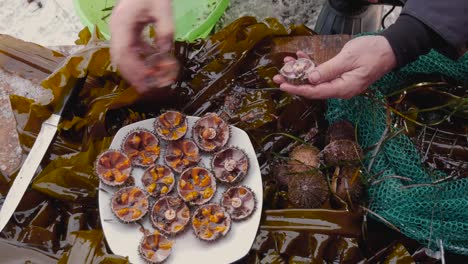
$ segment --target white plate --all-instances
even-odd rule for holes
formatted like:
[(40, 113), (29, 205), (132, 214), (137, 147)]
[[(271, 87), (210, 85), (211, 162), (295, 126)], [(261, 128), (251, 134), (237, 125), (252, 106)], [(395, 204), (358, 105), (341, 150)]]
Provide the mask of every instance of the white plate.
[[(193, 233), (191, 225), (187, 226), (187, 231), (175, 237), (175, 244), (171, 254), (165, 263), (212, 263), (216, 264), (231, 263), (245, 256), (249, 251), (254, 241), (260, 221), (261, 215), (263, 193), (261, 175), (259, 166), (254, 149), (247, 134), (241, 129), (231, 126), (231, 137), (227, 145), (236, 146), (244, 150), (249, 158), (250, 164), (248, 174), (240, 184), (247, 186), (254, 192), (257, 200), (257, 208), (251, 217), (241, 222), (232, 222), (232, 228), (226, 236), (217, 241), (210, 243), (198, 240)], [(110, 199), (116, 189), (100, 183), (99, 198), (99, 206), (102, 228), (109, 246), (113, 253), (124, 256), (128, 256), (130, 262), (136, 264), (145, 263), (138, 253), (138, 246), (143, 236), (137, 224), (124, 224), (119, 222), (110, 210)], [(145, 128), (154, 132), (153, 125), (154, 119), (148, 119), (121, 128), (116, 134), (110, 146), (111, 149), (119, 149), (126, 135), (134, 129)], [(210, 202), (219, 203), (221, 194), (225, 191), (226, 187), (218, 183), (216, 194)], [(133, 172), (136, 185), (142, 187), (141, 179), (144, 169), (136, 168)], [(202, 154), (201, 165), (211, 170), (210, 159), (207, 154)], [(146, 229), (153, 231), (148, 215), (141, 221)], [(190, 129), (198, 117), (187, 116)], [(162, 149), (161, 156), (163, 156), (166, 143), (161, 140)], [(189, 131), (185, 138), (191, 138), (191, 128)], [(171, 195), (176, 196), (176, 185)], [(163, 165), (163, 160), (160, 156), (158, 163)], [(152, 204), (155, 198), (150, 198)]]

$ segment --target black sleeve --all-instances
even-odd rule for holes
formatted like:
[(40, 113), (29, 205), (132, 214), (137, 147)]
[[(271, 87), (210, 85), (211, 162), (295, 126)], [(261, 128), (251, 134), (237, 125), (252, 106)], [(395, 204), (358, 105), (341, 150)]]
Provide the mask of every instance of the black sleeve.
[(450, 58), (455, 59), (462, 55), (462, 50), (464, 50), (468, 41), (468, 0), (408, 0), (405, 5), (400, 16), (395, 23), (381, 34), (387, 38), (396, 56), (398, 67), (401, 67), (414, 60), (419, 56), (425, 54), (433, 48)]

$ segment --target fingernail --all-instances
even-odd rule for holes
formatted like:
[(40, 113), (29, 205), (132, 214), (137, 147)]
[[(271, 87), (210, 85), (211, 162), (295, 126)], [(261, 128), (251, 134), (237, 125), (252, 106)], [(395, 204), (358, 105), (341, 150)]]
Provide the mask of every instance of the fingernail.
[(319, 72), (315, 70), (311, 72), (308, 77), (310, 83), (314, 84), (319, 82), (320, 81), (320, 77), (321, 77)]

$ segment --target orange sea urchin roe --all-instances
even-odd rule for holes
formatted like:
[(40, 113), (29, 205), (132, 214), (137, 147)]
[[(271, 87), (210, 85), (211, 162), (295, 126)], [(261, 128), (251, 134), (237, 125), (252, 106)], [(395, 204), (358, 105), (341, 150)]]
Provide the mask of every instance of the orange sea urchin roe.
[(209, 204), (203, 206), (196, 210), (192, 221), (192, 226), (195, 232), (198, 237), (204, 240), (214, 240), (224, 235), (228, 232), (231, 222), (229, 215), (225, 213), (225, 209), (220, 206), (216, 204)]
[(152, 165), (156, 161), (160, 154), (160, 150), (159, 141), (155, 135), (148, 131), (144, 130), (137, 130), (130, 133), (125, 139), (122, 147), (124, 152), (129, 156), (136, 165), (143, 166), (148, 166)]
[(159, 116), (156, 120), (155, 125), (155, 130), (163, 139), (171, 141), (180, 139), (186, 134), (188, 126), (186, 118), (182, 113), (175, 111), (167, 111)]
[(142, 257), (149, 263), (161, 263), (170, 255), (174, 242), (158, 232), (153, 232), (155, 233), (147, 235), (146, 234), (139, 247), (139, 250)]
[(194, 142), (190, 140), (181, 140), (175, 141), (170, 143), (167, 149), (167, 152), (165, 158), (166, 164), (177, 172), (181, 172), (185, 169), (198, 163), (201, 157), (198, 148)]
[(173, 189), (175, 181), (174, 175), (170, 168), (164, 165), (157, 164), (149, 168), (145, 171), (141, 180), (146, 189), (150, 194), (152, 196), (157, 198), (157, 197), (165, 195)]
[(211, 178), (213, 177), (210, 172), (206, 169), (201, 167), (194, 167), (184, 171), (181, 175), (178, 185), (178, 190), (179, 194), (185, 201), (189, 201), (193, 204), (202, 204), (208, 202), (213, 196), (215, 192), (216, 188), (215, 181)]
[(115, 150), (109, 150), (100, 155), (98, 158), (95, 169), (96, 173), (104, 183), (110, 185), (114, 186), (119, 185), (123, 185), (130, 176), (131, 168), (131, 163), (129, 158), (125, 154)]
[(112, 209), (118, 218), (124, 222), (130, 222), (135, 221), (139, 219), (147, 213), (148, 209), (148, 198), (144, 192), (140, 189), (136, 187), (127, 187), (119, 190), (115, 193), (112, 199), (111, 203)]

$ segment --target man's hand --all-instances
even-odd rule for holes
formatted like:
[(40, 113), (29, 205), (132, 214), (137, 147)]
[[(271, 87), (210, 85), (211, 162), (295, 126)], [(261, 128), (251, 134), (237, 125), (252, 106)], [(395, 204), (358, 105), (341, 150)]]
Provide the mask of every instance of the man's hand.
[[(339, 98), (348, 99), (361, 93), (367, 89), (371, 84), (390, 71), (396, 66), (396, 59), (392, 49), (387, 40), (381, 36), (362, 36), (354, 39), (345, 44), (340, 53), (328, 61), (319, 65), (309, 74), (308, 79), (311, 84), (299, 85), (294, 85), (287, 83), (281, 75), (276, 75), (273, 80), (280, 85), (281, 90), (298, 95), (313, 99)], [(307, 57), (307, 55), (300, 51), (296, 53), (298, 57)], [(291, 57), (285, 57), (284, 62), (295, 59)]]
[[(169, 56), (163, 56), (172, 48), (174, 27), (172, 13), (171, 0), (121, 0), (118, 5), (114, 8), (111, 18), (110, 24), (111, 34), (111, 53), (112, 57), (123, 77), (129, 81), (141, 95), (148, 92), (153, 88), (163, 87), (171, 84), (174, 80), (174, 71), (178, 71), (178, 65), (177, 60)], [(156, 46), (160, 55), (153, 58), (144, 58), (141, 54), (147, 54), (151, 51), (151, 47), (142, 38), (141, 34), (144, 27), (150, 23), (154, 23), (156, 30)]]

